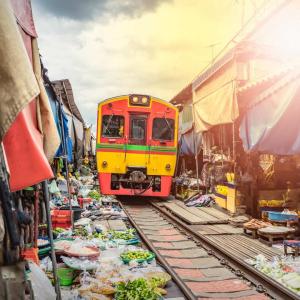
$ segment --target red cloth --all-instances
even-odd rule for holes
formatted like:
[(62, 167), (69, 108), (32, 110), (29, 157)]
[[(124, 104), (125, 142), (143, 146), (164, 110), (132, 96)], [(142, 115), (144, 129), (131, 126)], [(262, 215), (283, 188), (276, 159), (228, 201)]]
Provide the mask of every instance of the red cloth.
[[(37, 122), (37, 106), (36, 99), (33, 99), (23, 110), (17, 117), (10, 129), (4, 137), (3, 142), (4, 147), (10, 172), (10, 185), (11, 191), (19, 190), (53, 177), (53, 173), (44, 153), (43, 146), (43, 139), (42, 135), (38, 129)], [(26, 32), (20, 27), (20, 31), (28, 54), (32, 63), (32, 38), (36, 35), (33, 23), (30, 4), (29, 0), (11, 0), (14, 7), (18, 11), (14, 14), (22, 17), (18, 21), (19, 25), (25, 26)], [(27, 33), (32, 32), (32, 36)], [(24, 9), (22, 14), (22, 8)]]
[(37, 37), (36, 29), (35, 29), (33, 17), (32, 15), (31, 2), (30, 0), (10, 0), (11, 4), (13, 8), (14, 14), (16, 17), (18, 23), (23, 29), (27, 34), (33, 37)]

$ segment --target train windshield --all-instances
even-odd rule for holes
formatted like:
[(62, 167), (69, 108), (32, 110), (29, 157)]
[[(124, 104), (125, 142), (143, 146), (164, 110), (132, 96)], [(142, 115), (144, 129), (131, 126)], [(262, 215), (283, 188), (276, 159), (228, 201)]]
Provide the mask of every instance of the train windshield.
[(170, 141), (174, 139), (174, 131), (175, 123), (173, 119), (165, 118), (155, 118), (153, 121), (153, 127), (152, 134), (152, 138), (155, 140)]
[(113, 115), (104, 115), (102, 119), (102, 137), (113, 138), (119, 138), (123, 137), (124, 133), (124, 118), (123, 116)]

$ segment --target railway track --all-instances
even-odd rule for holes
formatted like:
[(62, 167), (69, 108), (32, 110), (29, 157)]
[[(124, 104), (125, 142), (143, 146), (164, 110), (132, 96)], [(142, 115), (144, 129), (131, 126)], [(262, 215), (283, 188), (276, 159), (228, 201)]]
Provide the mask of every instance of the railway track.
[(159, 202), (152, 201), (145, 203), (129, 200), (121, 200), (120, 204), (126, 212), (131, 223), (136, 229), (145, 243), (156, 255), (158, 260), (165, 268), (172, 275), (173, 279), (182, 291), (187, 299), (216, 299), (257, 300), (274, 299), (279, 300), (300, 299), (296, 294), (274, 281), (234, 255), (233, 251), (221, 251), (216, 244), (203, 235), (196, 232), (188, 225), (165, 209)]

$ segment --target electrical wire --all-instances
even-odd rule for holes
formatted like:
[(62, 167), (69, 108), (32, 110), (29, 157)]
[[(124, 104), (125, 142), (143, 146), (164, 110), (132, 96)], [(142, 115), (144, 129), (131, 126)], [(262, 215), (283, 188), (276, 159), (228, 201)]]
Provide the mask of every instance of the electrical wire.
[[(216, 60), (228, 47), (231, 43), (237, 43), (235, 40), (256, 17), (264, 10), (271, 1), (272, 0), (267, 0), (269, 1), (264, 1), (262, 5), (258, 8), (255, 8), (255, 12), (254, 13), (245, 23), (239, 30), (225, 45), (212, 60), (209, 64), (208, 64), (193, 78), (191, 82), (193, 82), (207, 69), (213, 64)], [(286, 0), (280, 5), (279, 5), (275, 11), (276, 14), (279, 10), (280, 10), (286, 5), (293, 0)], [(190, 83), (184, 87), (178, 94), (173, 97), (175, 97), (178, 95), (190, 85)], [(264, 20), (258, 24), (258, 26), (262, 26), (268, 20)], [(249, 38), (253, 33), (254, 32), (251, 32), (247, 35), (246, 35), (245, 39)], [(273, 16), (274, 12), (271, 15)], [(269, 16), (270, 17), (266, 19), (268, 19), (271, 17)]]

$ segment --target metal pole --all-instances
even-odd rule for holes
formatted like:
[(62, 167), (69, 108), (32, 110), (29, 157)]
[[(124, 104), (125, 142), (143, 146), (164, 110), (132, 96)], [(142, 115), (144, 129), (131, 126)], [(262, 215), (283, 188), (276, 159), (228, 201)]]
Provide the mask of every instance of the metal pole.
[(197, 151), (198, 152), (196, 148), (195, 133), (195, 126), (193, 126), (193, 137), (194, 151), (195, 159), (196, 167), (196, 171), (197, 183), (198, 193), (200, 193), (200, 183), (199, 178), (198, 161), (198, 155)]
[(38, 236), (38, 232), (39, 214), (39, 186), (37, 185), (35, 189), (34, 198), (34, 247), (37, 248), (38, 248), (37, 242)]
[(48, 234), (50, 242), (51, 251), (51, 255), (53, 272), (54, 281), (55, 285), (55, 289), (57, 297), (57, 300), (61, 300), (61, 294), (60, 287), (57, 275), (57, 266), (53, 236), (53, 231), (50, 211), (49, 198), (49, 192), (48, 188), (47, 183), (45, 180), (43, 183), (42, 181), (42, 186), (44, 195), (46, 211), (47, 219)]
[(74, 228), (73, 216), (72, 205), (72, 201), (70, 189), (69, 176), (68, 164), (67, 157), (67, 146), (65, 143), (64, 125), (63, 120), (62, 110), (63, 102), (62, 104), (61, 94), (59, 99), (60, 109), (60, 120), (62, 127), (62, 135), (63, 157), (64, 161), (66, 170), (66, 177), (67, 186), (69, 201), (69, 207), (71, 214), (71, 223), (72, 231)]

